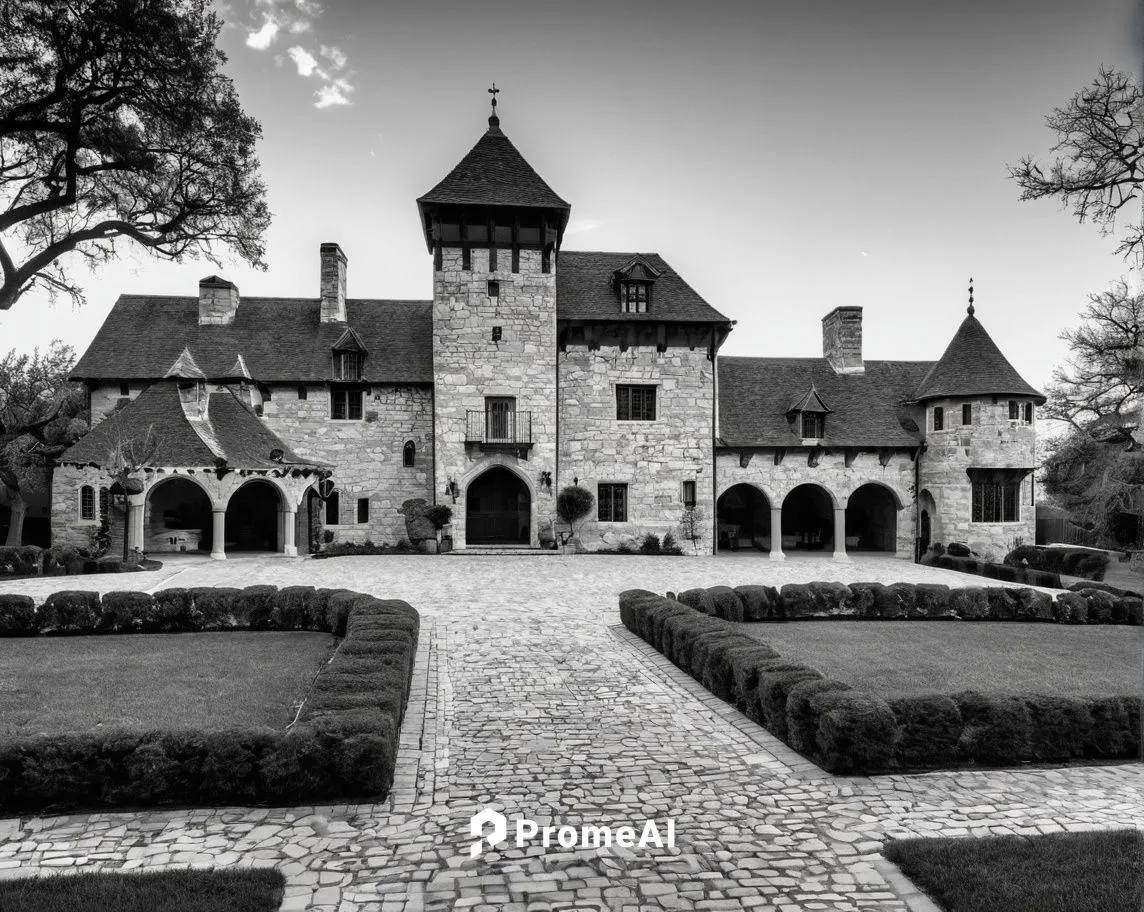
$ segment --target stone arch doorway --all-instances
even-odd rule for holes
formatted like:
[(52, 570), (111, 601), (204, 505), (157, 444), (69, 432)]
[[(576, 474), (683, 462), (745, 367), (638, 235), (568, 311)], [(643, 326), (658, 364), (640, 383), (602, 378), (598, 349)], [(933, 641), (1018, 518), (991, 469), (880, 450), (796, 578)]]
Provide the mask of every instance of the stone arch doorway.
[(173, 476), (161, 480), (150, 487), (146, 495), (142, 550), (149, 552), (179, 552), (210, 551), (213, 545), (212, 506), (209, 496), (197, 482), (184, 477)]
[(918, 559), (928, 552), (933, 543), (942, 543), (940, 525), (940, 519), (933, 496), (928, 490), (923, 490), (918, 498), (919, 515), (918, 544)]
[(225, 546), (227, 551), (281, 551), (280, 519), (282, 508), (282, 498), (276, 486), (264, 480), (253, 480), (245, 483), (232, 494), (227, 505), (225, 517)]
[(766, 552), (771, 549), (771, 506), (765, 494), (749, 483), (739, 483), (729, 488), (718, 498), (716, 506), (718, 541), (718, 549), (736, 551), (745, 548), (753, 548)]
[(897, 503), (893, 494), (884, 486), (874, 483), (867, 483), (856, 489), (847, 500), (845, 527), (847, 550), (889, 553), (895, 553), (897, 549)]
[(825, 488), (813, 483), (806, 483), (796, 487), (786, 495), (782, 503), (781, 524), (783, 550), (831, 550), (834, 546), (834, 513), (833, 498)]
[(529, 545), (531, 537), (530, 521), (531, 511), (531, 495), (525, 482), (515, 473), (503, 467), (492, 467), (468, 484), (466, 495), (466, 544), (478, 545), (507, 544)]

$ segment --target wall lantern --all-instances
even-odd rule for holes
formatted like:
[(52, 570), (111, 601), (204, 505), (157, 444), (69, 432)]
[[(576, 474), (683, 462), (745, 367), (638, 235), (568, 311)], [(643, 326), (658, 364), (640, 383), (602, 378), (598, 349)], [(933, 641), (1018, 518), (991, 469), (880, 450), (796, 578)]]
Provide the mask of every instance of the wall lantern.
[(552, 473), (549, 471), (542, 471), (540, 474), (540, 479), (542, 486), (546, 488), (550, 493), (552, 488)]
[(457, 497), (459, 493), (459, 488), (454, 478), (450, 477), (445, 487), (445, 495), (451, 497), (453, 503), (456, 503)]

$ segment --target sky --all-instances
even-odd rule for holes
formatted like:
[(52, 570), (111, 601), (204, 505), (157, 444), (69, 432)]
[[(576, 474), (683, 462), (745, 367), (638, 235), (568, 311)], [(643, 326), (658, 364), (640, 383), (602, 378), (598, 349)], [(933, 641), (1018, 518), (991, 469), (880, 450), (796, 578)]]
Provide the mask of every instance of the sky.
[(867, 359), (938, 359), (965, 314), (968, 280), (974, 277), (976, 314), (1026, 380), (1041, 388), (1066, 353), (1059, 332), (1076, 323), (1088, 296), (1131, 274), (1110, 239), (1050, 201), (1024, 202), (1006, 167), (1028, 153), (1047, 160), (1054, 137), (1043, 118), (1093, 79), (1102, 64), (1140, 75), (1144, 24), (1140, 0), (970, 0), (945, 4), (899, 0), (548, 2), (422, 0), (219, 0), (226, 26), (219, 40), (245, 109), (264, 126), (259, 153), (273, 214), (264, 273), (237, 261), (172, 263), (133, 252), (93, 274), (77, 263), (89, 302), (81, 309), (29, 295), (0, 315), (0, 351), (44, 346), (57, 337), (83, 352), (119, 294), (196, 294), (199, 278), (219, 271), (247, 295), (317, 297), (320, 242), (337, 241), (347, 254), (350, 297), (429, 299), (433, 265), (419, 230), (415, 200), (447, 174), (487, 128), (489, 84), (497, 82), (501, 127), (536, 170), (573, 207), (564, 249), (658, 252), (713, 306), (738, 323), (721, 352), (732, 355), (815, 356), (821, 353), (821, 317), (837, 305), (864, 306), (864, 352)]

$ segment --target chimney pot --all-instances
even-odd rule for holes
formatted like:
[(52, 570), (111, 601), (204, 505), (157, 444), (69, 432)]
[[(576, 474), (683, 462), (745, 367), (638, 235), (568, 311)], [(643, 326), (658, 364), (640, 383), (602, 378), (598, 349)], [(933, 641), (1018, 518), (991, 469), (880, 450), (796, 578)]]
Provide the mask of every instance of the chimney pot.
[(321, 322), (347, 322), (345, 303), (347, 279), (346, 274), (347, 258), (337, 243), (322, 243), (320, 247), (320, 276)]
[(835, 372), (841, 374), (864, 374), (864, 366), (862, 350), (862, 306), (838, 306), (822, 319), (823, 333), (823, 355), (828, 361)]

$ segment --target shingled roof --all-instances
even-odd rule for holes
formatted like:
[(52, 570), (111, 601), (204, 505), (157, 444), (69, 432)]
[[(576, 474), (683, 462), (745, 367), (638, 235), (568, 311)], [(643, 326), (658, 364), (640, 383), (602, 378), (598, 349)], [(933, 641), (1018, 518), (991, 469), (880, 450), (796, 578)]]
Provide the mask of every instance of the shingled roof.
[(906, 404), (933, 362), (892, 361), (866, 361), (864, 373), (837, 374), (825, 358), (764, 358), (724, 357), (718, 358), (719, 444), (729, 447), (771, 446), (798, 446), (801, 440), (795, 419), (787, 417), (793, 391), (814, 388), (832, 411), (826, 418), (822, 446), (909, 447), (920, 445), (923, 437)]
[[(186, 347), (203, 373), (212, 380), (230, 377), (240, 354), (254, 379), (263, 382), (325, 381), (332, 377), (332, 347), (346, 331), (347, 324), (320, 322), (320, 300), (299, 298), (242, 298), (231, 325), (199, 325), (197, 297), (121, 296), (71, 375), (75, 379), (161, 379)], [(347, 321), (370, 353), (362, 366), (366, 382), (432, 383), (432, 302), (352, 299), (346, 301)]]
[(550, 208), (570, 210), (570, 204), (559, 197), (528, 163), (491, 117), (489, 129), (443, 180), (417, 200), (418, 204), (477, 205)]
[[(262, 469), (279, 469), (290, 465), (322, 469), (328, 465), (320, 461), (301, 459), (230, 390), (226, 388), (210, 393), (205, 421), (193, 421), (185, 414), (176, 381), (160, 381), (151, 385), (121, 409), (111, 414), (58, 458), (61, 463), (106, 465), (121, 440), (135, 439), (152, 431), (158, 448), (148, 461), (150, 466), (215, 467), (220, 458), (231, 468)], [(280, 462), (269, 459), (269, 454), (277, 448), (285, 454)]]
[[(729, 319), (712, 307), (673, 270), (657, 253), (598, 252), (562, 250), (559, 255), (557, 270), (557, 314), (559, 319), (574, 319), (599, 321), (731, 323)], [(620, 297), (614, 283), (614, 273), (630, 264), (640, 257), (659, 273), (652, 286), (650, 307), (647, 313), (626, 313), (621, 311)]]
[(1046, 398), (1025, 381), (1005, 357), (982, 325), (970, 310), (942, 356), (922, 380), (914, 394), (914, 399), (921, 401), (937, 398), (991, 395), (1017, 395), (1034, 397), (1041, 404)]

